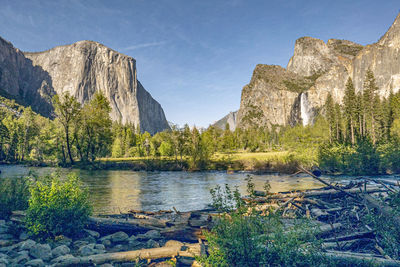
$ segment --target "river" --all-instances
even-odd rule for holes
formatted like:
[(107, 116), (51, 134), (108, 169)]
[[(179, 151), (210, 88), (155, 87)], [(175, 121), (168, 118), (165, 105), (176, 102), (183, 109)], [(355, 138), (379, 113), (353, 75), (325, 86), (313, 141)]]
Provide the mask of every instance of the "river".
[[(0, 179), (6, 177), (13, 178), (28, 175), (30, 171), (40, 175), (49, 174), (57, 170), (62, 174), (76, 172), (90, 192), (90, 199), (93, 204), (95, 213), (118, 213), (132, 209), (152, 211), (172, 209), (174, 206), (177, 210), (184, 211), (195, 210), (204, 208), (211, 203), (210, 189), (218, 185), (229, 184), (233, 189), (236, 185), (243, 195), (246, 191), (246, 178), (249, 173), (240, 173), (228, 174), (224, 172), (152, 172), (121, 170), (105, 170), (93, 171), (70, 169), (59, 169), (46, 167), (38, 168), (19, 165), (0, 165)], [(261, 190), (267, 179), (270, 183), (272, 192), (286, 191), (291, 190), (317, 188), (323, 185), (306, 175), (294, 176), (274, 174), (255, 175), (251, 174), (257, 190)], [(338, 178), (324, 177), (329, 180), (342, 180), (347, 178)]]

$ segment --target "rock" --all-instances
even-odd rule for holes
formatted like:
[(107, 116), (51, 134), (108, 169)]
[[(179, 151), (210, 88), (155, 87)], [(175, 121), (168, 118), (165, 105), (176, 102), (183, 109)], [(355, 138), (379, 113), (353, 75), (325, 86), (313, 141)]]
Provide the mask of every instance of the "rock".
[(5, 265), (3, 266), (8, 266), (9, 264), (9, 260), (8, 260), (5, 258), (0, 258), (0, 267), (2, 263), (3, 264)]
[(52, 254), (50, 245), (48, 244), (42, 244), (36, 243), (30, 250), (30, 255), (35, 258), (42, 259), (45, 261), (46, 261), (52, 258)]
[(145, 244), (136, 239), (129, 239), (128, 245), (129, 247), (129, 249), (134, 250), (138, 249), (146, 247), (145, 246)]
[(182, 247), (184, 244), (182, 242), (174, 240), (170, 240), (166, 242), (164, 246), (167, 247)]
[(95, 238), (91, 236), (88, 236), (80, 240), (85, 241), (89, 243), (96, 243), (97, 242), (96, 238)]
[(95, 244), (94, 248), (97, 250), (105, 250), (105, 246), (102, 244)]
[(29, 237), (28, 233), (24, 231), (20, 233), (19, 238), (20, 240), (24, 240), (23, 241), (28, 239)]
[(107, 246), (111, 246), (111, 244), (112, 244), (110, 239), (103, 239), (105, 240), (101, 240), (101, 242), (103, 245), (109, 247)]
[(0, 234), (5, 234), (9, 232), (9, 227), (5, 224), (0, 224)]
[(0, 240), (0, 247), (4, 247), (12, 245), (14, 243), (13, 240)]
[(42, 259), (33, 259), (35, 260), (31, 260), (25, 263), (26, 266), (40, 267), (45, 266), (45, 265)]
[(213, 124), (213, 126), (217, 127), (223, 130), (225, 130), (226, 125), (228, 124), (231, 131), (233, 131), (236, 129), (237, 123), (237, 111), (233, 112), (231, 112), (227, 115)]
[(56, 242), (54, 243), (56, 247), (57, 246), (63, 245), (70, 246), (72, 242), (72, 241), (73, 240), (67, 237), (63, 236), (59, 238), (58, 238)]
[(117, 232), (111, 235), (111, 241), (114, 242), (121, 242), (125, 241), (129, 238), (128, 234), (124, 233), (126, 232), (119, 231), (121, 232)]
[(70, 254), (66, 254), (68, 255), (60, 256), (52, 260), (51, 263), (57, 266), (73, 266), (78, 264), (79, 263), (79, 259)]
[(113, 265), (108, 263), (107, 263), (100, 265), (100, 267), (113, 267)]
[(99, 238), (100, 236), (100, 234), (98, 232), (86, 229), (83, 230), (91, 236), (95, 238)]
[(4, 247), (0, 247), (0, 253), (2, 252), (9, 253), (9, 252), (14, 250), (18, 248), (19, 246), (19, 244), (15, 244), (10, 246)]
[(155, 240), (162, 239), (162, 237), (159, 231), (155, 230), (151, 230), (149, 231), (144, 234), (138, 235), (136, 238), (140, 240), (144, 240), (153, 239)]
[(20, 250), (29, 250), (33, 248), (36, 244), (36, 242), (30, 239), (27, 240), (20, 243), (19, 251)]
[(323, 112), (327, 96), (331, 94), (335, 102), (342, 104), (347, 81), (349, 77), (352, 79), (356, 92), (362, 91), (366, 73), (369, 67), (374, 74), (378, 89), (377, 93), (382, 97), (387, 97), (392, 90), (394, 94), (400, 90), (400, 62), (398, 58), (398, 52), (400, 48), (400, 13), (387, 32), (381, 37), (377, 43), (365, 46), (346, 40), (331, 39), (326, 42), (315, 38), (307, 37), (299, 38), (295, 44), (294, 53), (285, 69), (278, 66), (257, 65), (249, 84), (243, 87), (240, 108), (236, 117), (238, 127), (267, 126), (277, 125), (284, 126), (301, 123), (305, 125), (312, 123), (319, 112)]
[(88, 244), (90, 245), (86, 245), (79, 248), (79, 252), (81, 256), (89, 256), (95, 254), (96, 254), (96, 252), (94, 248), (94, 244)]
[(9, 240), (14, 239), (14, 236), (10, 234), (0, 234), (0, 239), (3, 240)]
[(17, 256), (19, 257), (14, 258), (12, 262), (14, 263), (12, 264), (23, 264), (30, 260), (30, 258), (28, 254), (26, 253), (22, 253), (24, 254)]
[(89, 243), (88, 241), (78, 240), (79, 241), (76, 241), (73, 243), (73, 247), (77, 249), (82, 248), (80, 247), (85, 246), (89, 244)]
[(146, 244), (146, 248), (156, 248), (160, 247), (160, 244), (157, 242), (151, 239), (147, 241)]
[(152, 134), (169, 128), (164, 112), (161, 106), (143, 87), (137, 79), (137, 72), (135, 59), (115, 51), (99, 43), (91, 41), (82, 41), (69, 45), (59, 46), (43, 52), (23, 53), (17, 49), (10, 43), (0, 37), (0, 66), (2, 66), (2, 77), (0, 81), (0, 87), (9, 95), (15, 98), (23, 98), (27, 105), (32, 106), (33, 110), (38, 112), (47, 117), (51, 116), (53, 109), (50, 98), (55, 94), (61, 94), (67, 91), (72, 95), (82, 104), (90, 100), (96, 91), (101, 90), (109, 101), (111, 108), (110, 116), (112, 120), (124, 123), (131, 123), (143, 131), (147, 131)]
[(57, 258), (57, 257), (65, 255), (70, 253), (70, 249), (66, 245), (62, 245), (60, 246), (59, 246), (53, 249), (52, 252), (53, 257)]

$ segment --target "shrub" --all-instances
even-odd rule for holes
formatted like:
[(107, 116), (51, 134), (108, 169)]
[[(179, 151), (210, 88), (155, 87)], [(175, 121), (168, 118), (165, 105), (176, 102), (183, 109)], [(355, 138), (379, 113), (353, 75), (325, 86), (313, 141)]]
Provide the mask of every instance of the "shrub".
[(71, 236), (78, 234), (83, 228), (92, 210), (91, 206), (88, 201), (88, 192), (82, 186), (76, 175), (72, 174), (67, 177), (66, 181), (62, 182), (58, 175), (54, 174), (40, 179), (31, 185), (30, 189), (31, 197), (29, 201), (29, 206), (27, 211), (26, 226), (31, 233), (42, 238), (52, 238), (60, 234)]
[[(318, 249), (318, 244), (311, 230), (306, 221), (289, 228), (285, 228), (278, 216), (270, 212), (263, 214), (256, 211), (251, 204), (246, 204), (242, 201), (239, 193), (237, 189), (233, 191), (227, 186), (224, 189), (218, 187), (212, 191), (213, 206), (222, 213), (220, 219), (210, 232), (205, 233), (209, 249), (208, 251), (209, 255), (200, 259), (201, 262), (207, 266), (317, 266), (321, 264), (326, 264), (329, 262), (319, 256)], [(249, 177), (248, 179), (248, 192), (251, 197), (255, 197), (254, 185)], [(267, 183), (264, 190), (268, 191), (268, 185)]]
[(28, 206), (28, 200), (30, 195), (29, 192), (29, 178), (12, 178), (14, 179), (7, 178), (4, 179), (0, 179), (0, 218), (8, 218), (13, 210), (25, 210)]

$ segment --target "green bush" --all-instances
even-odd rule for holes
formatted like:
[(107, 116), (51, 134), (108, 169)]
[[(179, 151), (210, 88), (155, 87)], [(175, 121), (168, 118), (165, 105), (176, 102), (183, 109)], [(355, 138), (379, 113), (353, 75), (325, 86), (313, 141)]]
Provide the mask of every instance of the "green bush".
[[(222, 213), (221, 217), (211, 231), (205, 233), (208, 244), (208, 251), (209, 255), (200, 259), (203, 264), (207, 266), (317, 266), (321, 264), (327, 264), (328, 260), (321, 258), (318, 252), (318, 244), (312, 231), (310, 226), (307, 225), (307, 221), (299, 223), (290, 228), (284, 227), (277, 214), (268, 211), (266, 215), (258, 212), (252, 206), (243, 202), (237, 189), (232, 191), (227, 185), (224, 189), (217, 187), (211, 191), (213, 202), (213, 206)], [(248, 177), (248, 192), (251, 197), (255, 197), (254, 185)], [(268, 191), (268, 185), (267, 183), (264, 190)]]
[(61, 181), (58, 175), (53, 174), (52, 176), (48, 176), (41, 179), (32, 184), (30, 188), (31, 197), (29, 201), (29, 206), (27, 212), (26, 225), (30, 232), (35, 235), (44, 238), (52, 238), (58, 235), (63, 235), (72, 236), (81, 232), (92, 210), (88, 200), (88, 192), (82, 186), (77, 176), (73, 174), (69, 175), (65, 181)]
[(30, 195), (29, 192), (29, 178), (14, 178), (12, 179), (8, 178), (0, 179), (0, 218), (4, 219), (8, 218), (13, 210), (25, 210), (28, 206), (28, 200)]

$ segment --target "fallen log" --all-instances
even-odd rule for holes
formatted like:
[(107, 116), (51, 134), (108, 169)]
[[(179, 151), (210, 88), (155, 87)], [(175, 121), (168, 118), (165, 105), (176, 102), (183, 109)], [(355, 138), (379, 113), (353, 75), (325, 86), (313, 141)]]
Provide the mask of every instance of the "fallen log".
[(127, 262), (135, 262), (139, 260), (152, 260), (157, 259), (177, 257), (177, 256), (194, 258), (197, 256), (201, 256), (204, 249), (202, 248), (203, 244), (184, 244), (180, 242), (176, 241), (168, 241), (164, 247), (138, 250), (121, 252), (109, 253), (100, 254), (82, 257), (78, 258), (80, 264), (101, 264), (109, 262), (116, 262), (120, 263)]
[(368, 254), (358, 253), (354, 253), (338, 251), (330, 251), (322, 253), (323, 256), (328, 257), (334, 260), (347, 262), (350, 261), (371, 261), (382, 266), (392, 267), (393, 266), (400, 266), (400, 261), (395, 260), (391, 260), (383, 258), (378, 255)]
[(149, 230), (157, 230), (162, 231), (166, 227), (158, 227), (144, 219), (126, 219), (108, 218), (90, 217), (87, 223), (86, 228), (92, 230), (102, 233), (112, 233), (122, 231), (129, 233), (135, 233), (139, 232), (141, 233), (145, 232)]
[(345, 241), (357, 239), (361, 238), (372, 237), (374, 233), (374, 231), (367, 231), (363, 232), (357, 232), (352, 234), (346, 235), (330, 238), (324, 239), (324, 242), (330, 242)]
[(399, 228), (400, 228), (400, 216), (395, 215), (395, 214), (391, 207), (384, 205), (381, 204), (376, 200), (372, 197), (366, 194), (364, 194), (360, 197), (362, 197), (366, 205), (370, 208), (376, 209), (379, 213), (386, 217), (387, 217), (388, 220), (392, 220), (396, 227)]

